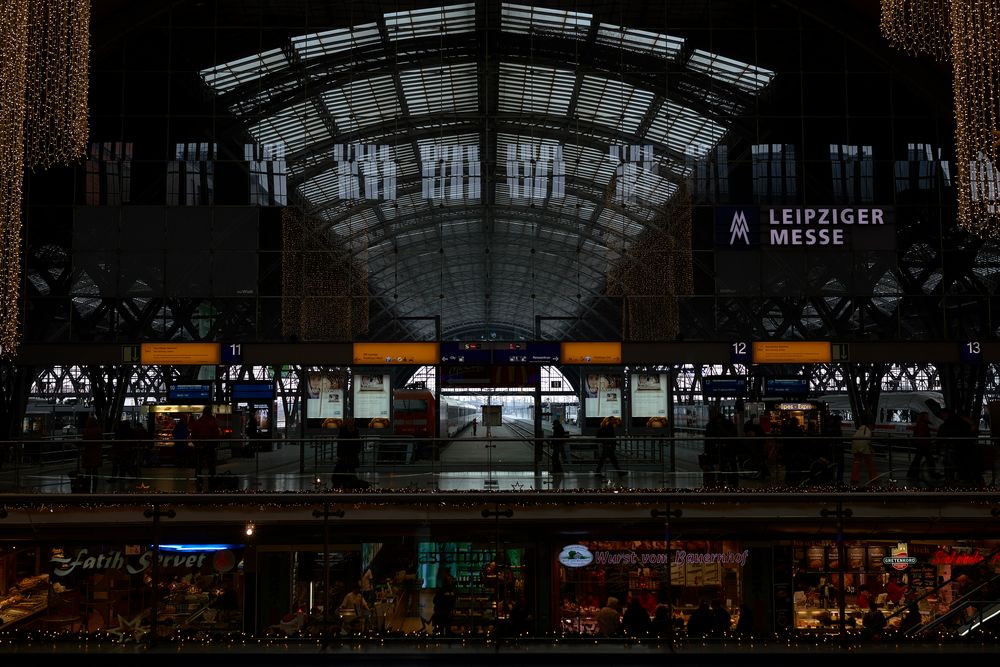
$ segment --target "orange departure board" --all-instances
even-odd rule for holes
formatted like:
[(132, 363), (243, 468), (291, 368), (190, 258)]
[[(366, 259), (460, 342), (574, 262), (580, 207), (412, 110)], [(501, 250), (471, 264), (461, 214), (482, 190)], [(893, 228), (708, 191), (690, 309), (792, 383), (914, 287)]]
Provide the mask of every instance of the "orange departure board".
[(561, 349), (561, 359), (563, 364), (621, 364), (622, 352), (620, 342), (563, 342)]
[(762, 341), (753, 343), (752, 358), (754, 364), (792, 364), (815, 363), (831, 363), (831, 343), (823, 341)]
[(353, 343), (353, 363), (357, 365), (383, 365), (387, 364), (396, 365), (409, 364), (432, 365), (440, 363), (438, 343), (392, 342)]
[(221, 361), (221, 347), (219, 343), (145, 343), (141, 344), (140, 363), (146, 365), (162, 364), (167, 365), (219, 365)]

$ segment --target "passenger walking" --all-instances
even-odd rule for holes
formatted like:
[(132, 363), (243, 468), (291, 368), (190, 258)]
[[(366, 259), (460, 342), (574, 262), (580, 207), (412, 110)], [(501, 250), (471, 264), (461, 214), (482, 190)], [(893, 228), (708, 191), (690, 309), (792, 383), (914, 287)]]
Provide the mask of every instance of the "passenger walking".
[(472, 434), (475, 437), (477, 434), (478, 423), (477, 418), (474, 417), (471, 422)]
[(866, 416), (861, 418), (852, 439), (852, 455), (851, 486), (857, 488), (860, 484), (860, 478), (862, 465), (866, 468), (869, 484), (876, 483), (877, 474), (874, 462), (874, 452), (872, 442), (871, 420)]
[(617, 417), (606, 417), (602, 422), (600, 427), (597, 432), (596, 436), (600, 449), (600, 455), (595, 473), (597, 477), (603, 477), (603, 470), (605, 462), (609, 462), (620, 476), (627, 473), (622, 470), (616, 455), (616, 438), (615, 429)]

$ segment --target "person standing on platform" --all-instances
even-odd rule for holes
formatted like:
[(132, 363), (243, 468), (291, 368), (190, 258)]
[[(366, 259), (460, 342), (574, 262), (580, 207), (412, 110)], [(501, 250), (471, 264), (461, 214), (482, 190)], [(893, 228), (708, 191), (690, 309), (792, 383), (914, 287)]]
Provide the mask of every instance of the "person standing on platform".
[(471, 422), (472, 434), (474, 438), (477, 434), (477, 430), (478, 424), (477, 418), (474, 417)]
[(92, 493), (96, 492), (98, 478), (102, 461), (103, 431), (96, 416), (92, 414), (88, 416), (83, 428), (82, 437), (83, 443), (81, 453), (81, 465), (84, 482), (83, 491)]
[(596, 436), (600, 449), (600, 455), (595, 473), (597, 477), (603, 477), (603, 470), (605, 462), (609, 462), (620, 476), (626, 473), (621, 468), (616, 455), (616, 451), (615, 417), (605, 417), (602, 422), (600, 427), (597, 432)]
[(562, 474), (563, 470), (563, 464), (566, 459), (565, 445), (568, 434), (559, 417), (554, 417), (552, 424), (552, 438), (550, 439), (551, 449), (551, 469), (553, 474)]
[(111, 482), (126, 478), (131, 469), (131, 460), (134, 455), (135, 444), (134, 439), (134, 433), (131, 423), (126, 420), (120, 420), (116, 426), (114, 433), (114, 441), (112, 445), (112, 467)]
[(852, 438), (852, 458), (851, 483), (852, 487), (858, 487), (860, 483), (860, 477), (862, 465), (866, 468), (869, 484), (874, 483), (877, 477), (874, 459), (874, 453), (872, 443), (872, 431), (869, 418), (865, 416), (860, 420), (857, 428)]
[(710, 417), (704, 429), (703, 451), (699, 458), (699, 465), (703, 473), (703, 486), (709, 488), (717, 486), (720, 482), (719, 467), (723, 444), (720, 438), (723, 434), (724, 427), (722, 422), (724, 418), (717, 406), (711, 406), (710, 411)]
[(360, 462), (363, 446), (363, 442), (354, 418), (349, 416), (338, 431), (337, 442), (337, 462), (334, 469), (332, 481), (332, 486), (338, 488), (355, 486), (357, 470), (360, 466)]
[(940, 476), (934, 468), (933, 443), (930, 426), (928, 411), (921, 411), (917, 416), (913, 429), (912, 441), (914, 449), (914, 454), (907, 472), (907, 481), (916, 482), (920, 480), (921, 463), (925, 464), (929, 477), (937, 480)]
[(191, 437), (195, 445), (195, 465), (196, 487), (198, 491), (203, 490), (203, 480), (202, 471), (206, 471), (209, 478), (209, 489), (216, 474), (218, 440), (221, 436), (221, 430), (210, 405), (204, 408), (201, 416), (191, 424), (190, 429)]
[(178, 467), (183, 467), (189, 464), (188, 445), (188, 440), (190, 435), (189, 422), (189, 415), (185, 413), (181, 413), (176, 421), (172, 432), (174, 460), (174, 465)]

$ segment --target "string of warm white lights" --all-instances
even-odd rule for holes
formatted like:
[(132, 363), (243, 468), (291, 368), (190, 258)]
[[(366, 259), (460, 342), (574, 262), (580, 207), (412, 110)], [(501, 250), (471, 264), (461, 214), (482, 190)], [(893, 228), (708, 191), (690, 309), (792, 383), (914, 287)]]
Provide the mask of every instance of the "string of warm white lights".
[(88, 137), (89, 38), (90, 8), (89, 0), (29, 0), (26, 77), (25, 82), (25, 133), (24, 142), (26, 163), (29, 168), (46, 168), (58, 163), (67, 164), (84, 156)]
[(951, 39), (951, 26), (949, 10), (950, 0), (882, 0), (881, 5), (880, 27), (882, 33), (891, 45), (914, 55), (925, 54), (939, 60), (945, 60), (950, 57)]
[(981, 236), (998, 232), (1000, 194), (998, 187), (997, 161), (1000, 138), (997, 119), (1000, 96), (1000, 66), (996, 63), (1000, 53), (1000, 0), (969, 0), (951, 3), (951, 21), (956, 38), (952, 43), (953, 80), (956, 124), (956, 145), (958, 204), (958, 224), (965, 229)]
[(286, 207), (282, 212), (282, 240), (283, 244), (282, 281), (283, 289), (282, 312), (283, 335), (296, 337), (300, 340), (353, 340), (353, 336), (368, 329), (368, 273), (362, 257), (329, 246), (327, 242), (311, 231), (323, 227), (323, 223), (307, 217), (295, 207)]
[(0, 354), (11, 357), (17, 349), (20, 315), (19, 292), (21, 269), (20, 251), (22, 186), (24, 163), (25, 79), (28, 14), (28, 0), (8, 0), (0, 5), (0, 82)]
[(882, 0), (881, 30), (890, 43), (912, 53), (927, 53), (939, 59), (951, 58), (953, 69), (953, 84), (956, 126), (956, 164), (958, 196), (958, 225), (964, 229), (981, 237), (999, 232), (1000, 178), (997, 159), (1000, 136), (997, 120), (1000, 83), (996, 61), (1000, 46), (1000, 0)]
[(628, 340), (661, 340), (675, 338), (679, 332), (679, 296), (691, 294), (693, 289), (693, 269), (691, 227), (692, 223), (691, 200), (687, 189), (682, 183), (667, 206), (647, 228), (647, 232), (640, 242), (619, 249), (622, 259), (610, 269), (608, 277), (608, 294), (624, 296), (622, 312), (624, 328)]

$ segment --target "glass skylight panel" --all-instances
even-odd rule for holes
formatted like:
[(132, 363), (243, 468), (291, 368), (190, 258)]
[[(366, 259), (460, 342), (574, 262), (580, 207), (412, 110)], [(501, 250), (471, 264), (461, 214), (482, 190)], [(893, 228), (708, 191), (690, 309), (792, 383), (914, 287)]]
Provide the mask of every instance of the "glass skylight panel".
[(687, 67), (693, 71), (704, 73), (719, 81), (733, 85), (745, 91), (754, 92), (761, 90), (769, 84), (775, 73), (769, 70), (731, 59), (702, 50), (696, 49), (687, 61)]
[(501, 8), (501, 30), (508, 32), (527, 34), (532, 32), (547, 33), (556, 33), (581, 39), (585, 38), (589, 30), (592, 19), (591, 14), (508, 3), (502, 3)]
[(574, 72), (544, 67), (527, 66), (513, 63), (501, 63), (499, 82), (499, 111), (505, 113), (516, 113), (566, 115), (568, 111), (574, 89), (576, 76)]
[(656, 56), (663, 58), (669, 61), (676, 61), (685, 42), (683, 38), (631, 28), (609, 24), (601, 23), (598, 30), (597, 43)]
[(637, 173), (637, 178), (635, 184), (635, 192), (640, 202), (647, 202), (655, 206), (662, 206), (673, 196), (677, 189), (676, 185), (659, 177), (659, 176), (643, 169), (639, 169)]
[(596, 76), (588, 75), (583, 78), (577, 104), (577, 113), (582, 119), (609, 126), (620, 132), (632, 134), (637, 130), (654, 97), (652, 92), (635, 88), (623, 82)]
[(567, 175), (574, 178), (595, 182), (602, 185), (607, 184), (614, 172), (614, 167), (611, 163), (606, 153), (602, 153), (596, 149), (575, 144), (564, 144), (563, 153)]
[(601, 213), (596, 223), (597, 227), (609, 233), (620, 242), (622, 237), (628, 237), (635, 236), (642, 232), (644, 228), (643, 226), (632, 222), (625, 216), (610, 209), (604, 209)]
[(301, 149), (309, 142), (321, 141), (329, 138), (329, 132), (311, 99), (283, 110), (274, 115), (263, 119), (249, 128), (249, 132), (256, 142), (262, 144), (285, 143), (286, 156)]
[(329, 91), (323, 95), (323, 99), (340, 132), (349, 132), (365, 126), (396, 118), (403, 113), (396, 92), (392, 75), (382, 75), (350, 82), (339, 88)]
[(645, 138), (665, 145), (673, 151), (684, 153), (690, 146), (700, 146), (709, 151), (725, 136), (726, 128), (699, 114), (676, 103), (668, 101), (650, 125)]
[(333, 167), (299, 185), (298, 190), (300, 195), (315, 206), (321, 205), (326, 202), (338, 199), (339, 195), (338, 184), (338, 173), (336, 168)]
[(373, 209), (370, 206), (359, 211), (345, 220), (333, 226), (333, 231), (337, 236), (344, 237), (350, 237), (360, 232), (366, 232), (370, 229), (378, 225), (379, 221)]
[(297, 55), (303, 61), (317, 57), (326, 56), (378, 43), (382, 40), (376, 23), (370, 23), (350, 28), (340, 28), (322, 32), (291, 37), (291, 44)]
[(269, 51), (232, 61), (215, 67), (203, 70), (199, 73), (206, 84), (218, 93), (223, 93), (236, 87), (259, 79), (287, 67), (289, 62), (281, 49), (274, 49)]
[(477, 68), (476, 64), (470, 63), (461, 65), (428, 67), (400, 72), (400, 80), (408, 108), (412, 115), (426, 115), (438, 113), (453, 113), (476, 112), (479, 106), (478, 93)]
[(398, 40), (430, 36), (471, 32), (475, 30), (475, 5), (471, 3), (429, 8), (389, 13), (384, 14), (389, 40)]

